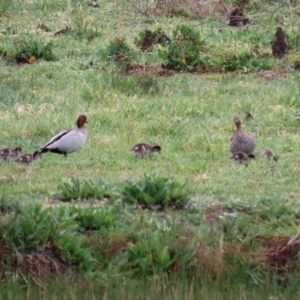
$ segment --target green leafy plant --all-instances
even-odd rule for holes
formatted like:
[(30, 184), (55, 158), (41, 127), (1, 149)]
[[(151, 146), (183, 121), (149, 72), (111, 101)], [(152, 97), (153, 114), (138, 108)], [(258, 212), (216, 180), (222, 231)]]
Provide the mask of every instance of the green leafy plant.
[(58, 198), (63, 201), (78, 200), (89, 199), (93, 199), (98, 200), (106, 198), (110, 198), (112, 195), (108, 193), (109, 189), (107, 185), (101, 180), (93, 180), (95, 181), (76, 179), (78, 178), (65, 179), (63, 178), (61, 182), (58, 186), (59, 191), (53, 194)]
[(239, 70), (245, 73), (255, 71), (263, 70), (267, 70), (272, 68), (272, 63), (270, 60), (264, 59), (259, 59), (254, 57), (249, 53), (237, 53), (239, 54), (230, 55), (223, 60), (222, 66), (222, 70), (225, 71), (234, 71)]
[[(22, 276), (28, 275), (30, 269), (38, 267), (41, 263), (40, 259), (46, 256), (49, 263), (57, 266), (64, 262), (75, 265), (80, 271), (87, 272), (91, 272), (95, 264), (95, 261), (92, 256), (90, 250), (82, 245), (83, 240), (77, 234), (78, 226), (75, 219), (77, 215), (69, 211), (65, 206), (58, 209), (45, 209), (39, 204), (35, 204), (22, 209), (22, 212), (15, 215), (11, 215), (8, 221), (1, 223), (0, 230), (0, 241), (10, 252), (11, 261), (15, 261), (18, 256), (18, 265)], [(26, 258), (29, 253), (37, 258), (34, 264), (28, 264)], [(49, 275), (46, 270), (41, 271), (46, 273), (42, 275)]]
[(200, 48), (204, 43), (200, 37), (200, 33), (195, 31), (186, 25), (177, 26), (173, 33), (173, 40), (166, 49), (160, 49), (159, 54), (160, 58), (166, 62), (163, 66), (170, 69), (181, 70), (194, 71), (199, 63), (200, 59)]
[(86, 232), (96, 230), (104, 229), (104, 228), (108, 229), (114, 227), (117, 219), (117, 215), (115, 212), (113, 207), (107, 208), (109, 209), (103, 208), (99, 208), (95, 207), (83, 209), (79, 208), (72, 207), (70, 213), (76, 215), (75, 220), (79, 227), (79, 232)]
[(40, 40), (38, 40), (32, 37), (23, 35), (23, 36), (18, 37), (14, 42), (14, 53), (12, 57), (12, 59), (13, 59), (20, 63), (30, 63), (30, 59), (42, 59), (48, 61), (53, 61), (55, 58), (53, 52), (53, 44), (50, 42), (44, 42)]
[(109, 43), (107, 50), (107, 55), (108, 57), (112, 57), (115, 61), (120, 63), (123, 62), (127, 63), (133, 59), (134, 53), (127, 44), (124, 37), (118, 37)]
[(196, 262), (195, 257), (195, 241), (189, 239), (189, 243), (182, 243), (182, 239), (184, 234), (181, 226), (171, 223), (168, 228), (151, 226), (151, 232), (141, 232), (136, 241), (128, 242), (126, 251), (121, 255), (122, 259), (122, 269), (130, 270), (135, 274), (143, 275), (156, 274), (164, 272), (170, 273), (174, 271), (185, 270), (187, 271), (190, 267), (194, 266)]
[(153, 208), (157, 207), (163, 210), (165, 207), (178, 208), (183, 208), (187, 202), (189, 194), (185, 188), (185, 184), (181, 184), (177, 182), (172, 178), (168, 178), (160, 177), (156, 175), (148, 175), (144, 174), (144, 180), (138, 181), (133, 180), (135, 179), (128, 179), (125, 183), (122, 190), (122, 200), (126, 203), (138, 204), (146, 208)]

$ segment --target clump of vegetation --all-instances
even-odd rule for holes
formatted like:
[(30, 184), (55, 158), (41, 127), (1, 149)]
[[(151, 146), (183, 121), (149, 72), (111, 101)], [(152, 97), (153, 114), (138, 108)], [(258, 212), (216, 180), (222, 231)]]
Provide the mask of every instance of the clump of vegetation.
[(106, 208), (93, 207), (91, 208), (84, 208), (86, 209), (72, 207), (70, 210), (70, 215), (75, 215), (75, 220), (78, 225), (79, 231), (85, 233), (93, 231), (106, 229), (110, 229), (114, 227), (117, 220), (117, 215), (114, 210), (114, 207)]
[(128, 243), (126, 251), (122, 254), (121, 253), (123, 263), (121, 269), (127, 271), (129, 271), (133, 274), (145, 276), (153, 274), (170, 273), (189, 270), (197, 264), (197, 260), (195, 258), (195, 254), (196, 242), (191, 240), (187, 243), (184, 243), (183, 231), (178, 224), (169, 224), (169, 228), (167, 230), (164, 228), (155, 228), (151, 229), (156, 232), (154, 235), (149, 232), (141, 232), (138, 240)]
[(138, 37), (136, 39), (135, 37), (135, 42), (136, 46), (140, 48), (143, 51), (147, 51), (152, 49), (153, 45), (158, 44), (165, 46), (169, 44), (171, 40), (169, 38), (162, 29), (163, 28), (157, 28), (156, 30), (152, 32), (153, 31), (147, 30), (147, 29), (140, 32)]
[(154, 208), (164, 209), (168, 207), (173, 208), (183, 208), (187, 202), (189, 198), (189, 193), (185, 187), (185, 184), (178, 183), (172, 178), (168, 178), (162, 177), (155, 175), (150, 175), (144, 174), (144, 180), (138, 181), (130, 178), (125, 181), (121, 194), (123, 202), (127, 203), (136, 204), (143, 208), (149, 208), (156, 209)]
[[(34, 279), (55, 274), (61, 274), (68, 270), (72, 264), (82, 272), (91, 272), (95, 265), (95, 261), (92, 257), (89, 249), (83, 246), (80, 237), (76, 236), (76, 231), (78, 227), (75, 220), (76, 214), (70, 214), (66, 208), (61, 208), (57, 210), (47, 209), (43, 209), (41, 204), (35, 204), (22, 209), (18, 214), (10, 214), (5, 219), (1, 218), (0, 235), (0, 245), (3, 256), (0, 257), (0, 262), (1, 270), (0, 274), (2, 278), (8, 278), (17, 274), (24, 278), (30, 277)], [(9, 268), (9, 272), (4, 272)]]
[(204, 42), (200, 37), (200, 33), (196, 31), (185, 25), (179, 25), (173, 32), (173, 39), (167, 48), (168, 49), (160, 49), (159, 54), (160, 58), (167, 62), (162, 66), (165, 68), (179, 70), (194, 71), (199, 63), (200, 59), (200, 50), (204, 43)]
[(112, 195), (108, 186), (101, 180), (94, 181), (88, 180), (83, 180), (75, 178), (70, 179), (62, 179), (61, 183), (57, 186), (59, 191), (54, 194), (59, 199), (63, 201), (80, 200), (88, 199), (97, 200), (108, 198), (110, 198)]
[(53, 61), (55, 58), (53, 52), (53, 43), (49, 42), (45, 42), (26, 35), (19, 36), (14, 42), (14, 48), (12, 56), (8, 54), (7, 56), (10, 60), (14, 60), (20, 63), (32, 63), (38, 59), (42, 59), (48, 61)]
[(242, 52), (240, 53), (234, 54), (230, 54), (224, 58), (221, 62), (220, 66), (222, 70), (226, 72), (229, 71), (235, 71), (239, 70), (245, 73), (262, 70), (267, 70), (272, 68), (272, 61), (267, 59), (260, 59), (253, 57), (253, 55), (249, 52)]
[(130, 48), (123, 37), (118, 37), (109, 43), (107, 50), (107, 56), (113, 58), (116, 62), (121, 63), (127, 63), (133, 60), (134, 54), (133, 50), (130, 49)]

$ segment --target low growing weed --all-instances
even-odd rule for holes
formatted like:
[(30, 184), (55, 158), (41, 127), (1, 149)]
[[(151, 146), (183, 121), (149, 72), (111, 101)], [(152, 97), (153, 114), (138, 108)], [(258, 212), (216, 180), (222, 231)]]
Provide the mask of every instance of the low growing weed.
[(134, 56), (135, 56), (134, 52), (128, 45), (123, 37), (118, 37), (116, 38), (110, 42), (107, 48), (107, 56), (108, 58), (112, 58), (118, 63), (127, 63), (133, 60)]
[(113, 196), (111, 192), (109, 187), (101, 180), (97, 180), (93, 181), (89, 180), (81, 180), (76, 178), (68, 179), (63, 178), (57, 189), (60, 191), (53, 193), (57, 198), (63, 201), (80, 200), (84, 200), (88, 199), (95, 200), (100, 200), (105, 198), (109, 198)]
[(23, 35), (19, 37), (14, 41), (14, 48), (12, 56), (8, 55), (12, 60), (16, 60), (19, 63), (30, 63), (34, 62), (34, 60), (38, 59), (42, 59), (47, 61), (51, 61), (55, 60), (53, 52), (53, 42), (46, 42), (35, 38), (28, 35)]
[(138, 181), (133, 179), (129, 179), (125, 182), (121, 192), (122, 200), (126, 203), (136, 204), (146, 208), (155, 208), (164, 209), (168, 207), (173, 208), (183, 208), (187, 202), (190, 196), (184, 184), (178, 183), (172, 178), (168, 178), (162, 177), (155, 175), (148, 175), (144, 174), (144, 180)]

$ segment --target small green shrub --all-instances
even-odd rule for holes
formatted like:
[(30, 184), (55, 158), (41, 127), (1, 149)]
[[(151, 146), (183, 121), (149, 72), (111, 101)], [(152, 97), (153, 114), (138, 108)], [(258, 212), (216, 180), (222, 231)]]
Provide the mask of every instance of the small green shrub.
[(172, 178), (167, 178), (161, 177), (154, 175), (146, 175), (145, 173), (144, 180), (140, 181), (136, 181), (133, 179), (128, 179), (125, 183), (122, 190), (122, 200), (126, 203), (137, 204), (143, 207), (148, 208), (156, 208), (163, 209), (167, 207), (176, 208), (183, 208), (187, 202), (188, 198), (188, 193), (184, 185), (177, 182)]
[(200, 38), (200, 33), (195, 31), (186, 25), (177, 26), (173, 33), (173, 39), (170, 43), (167, 49), (159, 49), (159, 57), (166, 62), (163, 66), (170, 69), (181, 70), (194, 71), (199, 63), (200, 61), (200, 49), (204, 42)]
[(222, 70), (225, 71), (234, 71), (239, 70), (246, 73), (249, 72), (255, 71), (272, 69), (272, 63), (270, 60), (266, 59), (261, 59), (255, 58), (249, 53), (237, 53), (239, 54), (230, 55), (223, 60), (222, 66)]
[(31, 205), (23, 209), (22, 212), (15, 217), (11, 217), (11, 221), (9, 234), (6, 235), (6, 244), (10, 246), (13, 249), (20, 251), (26, 251), (35, 249), (40, 246), (48, 245), (50, 247), (52, 246), (56, 238), (62, 236), (64, 232), (74, 232), (77, 227), (73, 217), (71, 217), (62, 210), (49, 213), (49, 210), (43, 210), (41, 203), (40, 204)]
[(82, 180), (75, 178), (70, 179), (62, 179), (61, 183), (57, 186), (59, 191), (53, 194), (58, 198), (63, 201), (80, 200), (89, 199), (93, 199), (98, 200), (111, 197), (110, 193), (108, 193), (109, 189), (107, 185), (101, 180), (94, 181), (88, 180)]
[[(5, 222), (1, 221), (0, 232), (1, 237), (0, 241), (9, 251), (10, 261), (14, 261), (18, 260), (18, 268), (14, 271), (19, 272), (24, 276), (28, 274), (28, 270), (33, 266), (28, 266), (26, 260), (21, 257), (30, 254), (34, 255), (37, 253), (40, 255), (46, 255), (51, 261), (67, 262), (74, 265), (82, 272), (91, 272), (94, 267), (95, 262), (88, 247), (82, 246), (83, 240), (80, 236), (75, 235), (79, 227), (74, 219), (78, 216), (74, 213), (70, 213), (67, 207), (62, 207), (58, 209), (44, 209), (40, 203), (23, 208), (21, 213), (10, 216), (9, 220)], [(43, 270), (46, 276), (49, 275), (46, 270)]]
[(124, 37), (118, 37), (109, 43), (107, 50), (107, 55), (108, 57), (112, 57), (116, 62), (123, 63), (121, 62), (127, 63), (131, 61), (133, 59), (134, 53), (127, 44)]
[(176, 224), (172, 223), (168, 229), (162, 228), (152, 228), (152, 232), (142, 232), (136, 241), (128, 242), (126, 251), (120, 255), (122, 258), (122, 264), (121, 269), (143, 276), (151, 274), (160, 274), (164, 272), (173, 273), (171, 272), (187, 271), (196, 264), (195, 254), (196, 240), (190, 239), (188, 243), (183, 243), (186, 232), (184, 234), (182, 228), (179, 228)]
[(79, 227), (79, 232), (87, 232), (96, 230), (107, 229), (114, 227), (117, 219), (117, 215), (112, 207), (107, 209), (94, 207), (82, 209), (83, 208), (78, 208), (72, 207), (70, 213), (76, 215), (75, 220)]
[(15, 60), (20, 63), (28, 63), (30, 59), (34, 57), (34, 59), (42, 59), (48, 61), (53, 61), (55, 58), (53, 52), (53, 44), (50, 42), (44, 42), (40, 40), (35, 39), (32, 37), (26, 36), (25, 35), (18, 37), (14, 42), (14, 53), (11, 60)]

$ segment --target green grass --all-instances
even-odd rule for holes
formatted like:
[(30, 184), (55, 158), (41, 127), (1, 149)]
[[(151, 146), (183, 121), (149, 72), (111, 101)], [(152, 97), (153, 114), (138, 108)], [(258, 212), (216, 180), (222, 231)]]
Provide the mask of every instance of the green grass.
[[(154, 174), (185, 183), (192, 196), (189, 208), (175, 214), (168, 210), (165, 217), (185, 223), (191, 233), (192, 246), (206, 239), (211, 252), (220, 242), (224, 224), (210, 223), (206, 214), (214, 205), (234, 208), (224, 220), (228, 228), (223, 241), (241, 244), (249, 250), (258, 248), (249, 241), (257, 236), (293, 236), (298, 233), (297, 208), (300, 200), (299, 175), (300, 156), (299, 119), (300, 73), (293, 68), (295, 61), (300, 61), (299, 16), (299, 5), (289, 6), (286, 1), (267, 5), (255, 0), (243, 10), (251, 19), (251, 24), (239, 29), (228, 27), (222, 15), (214, 7), (206, 17), (196, 19), (177, 16), (170, 18), (163, 15), (144, 16), (136, 12), (130, 1), (98, 1), (100, 8), (93, 8), (87, 5), (91, 1), (12, 1), (4, 14), (0, 8), (0, 55), (5, 55), (0, 61), (0, 148), (20, 146), (28, 154), (42, 147), (56, 132), (74, 127), (78, 114), (86, 114), (88, 138), (83, 148), (66, 159), (59, 155), (48, 153), (30, 167), (18, 166), (1, 162), (0, 197), (5, 203), (14, 202), (26, 206), (32, 203), (69, 207), (54, 197), (61, 183), (72, 178), (83, 180), (103, 180), (112, 187), (119, 188), (125, 179), (143, 180), (145, 174)], [(170, 76), (160, 76), (156, 73), (125, 75), (124, 68), (107, 57), (108, 46), (115, 38), (124, 37), (134, 52), (132, 63), (147, 63), (157, 68), (163, 62), (158, 57), (159, 46), (155, 46), (150, 53), (141, 53), (133, 42), (142, 30), (162, 28), (170, 38), (178, 24), (185, 24), (200, 32), (206, 53), (218, 58), (234, 54), (249, 53), (256, 45), (262, 54), (272, 54), (271, 45), (277, 26), (282, 26), (292, 47), (282, 61), (266, 57), (267, 67), (272, 69), (274, 76), (272, 81), (266, 80), (254, 69), (241, 68), (235, 72), (188, 73), (180, 72)], [(124, 221), (125, 226), (117, 223), (107, 241), (104, 236), (80, 237), (96, 258), (107, 277), (111, 272), (116, 276), (142, 273), (143, 267), (120, 268), (131, 264), (130, 243), (136, 247), (142, 243), (144, 230), (148, 235), (150, 245), (163, 255), (165, 243), (156, 242), (161, 231), (151, 225), (154, 218), (160, 228), (164, 223), (156, 213), (142, 212), (133, 208), (124, 208), (124, 216), (119, 212), (115, 215)], [(243, 123), (244, 128), (255, 135), (257, 143), (255, 151), (256, 159), (247, 167), (230, 164), (229, 140), (235, 129), (231, 119), (236, 115), (243, 119), (248, 110), (254, 118)], [(16, 51), (15, 42), (24, 37), (44, 45), (52, 42), (54, 59), (50, 62), (39, 58), (32, 64), (19, 65), (8, 59)], [(105, 250), (119, 234), (125, 240), (124, 253), (116, 256), (111, 264), (104, 260), (96, 246), (100, 239)], [(135, 158), (128, 150), (138, 141), (162, 146), (162, 154), (142, 159)], [(261, 151), (267, 147), (273, 149), (279, 159), (275, 165), (259, 158)], [(261, 270), (252, 272), (245, 280), (250, 278), (260, 286), (263, 279)], [(237, 278), (243, 269), (252, 270), (241, 258), (242, 263), (235, 262)], [(255, 210), (256, 206), (271, 214), (270, 218), (260, 219), (260, 212)], [(241, 205), (255, 211), (248, 215), (238, 210)], [(36, 27), (42, 22), (53, 31), (44, 32)], [(72, 30), (65, 34), (53, 34), (67, 26)], [(224, 282), (220, 289), (235, 283), (221, 278)], [(123, 207), (103, 201), (103, 209), (113, 205)], [(295, 257), (294, 272), (300, 266)], [(89, 43), (87, 39), (91, 33), (95, 38)], [(174, 246), (174, 242), (171, 238), (165, 244)], [(154, 273), (163, 271), (154, 267)], [(183, 253), (191, 251), (183, 247)], [(225, 4), (231, 8), (230, 0)], [(249, 237), (243, 236), (249, 231)]]

